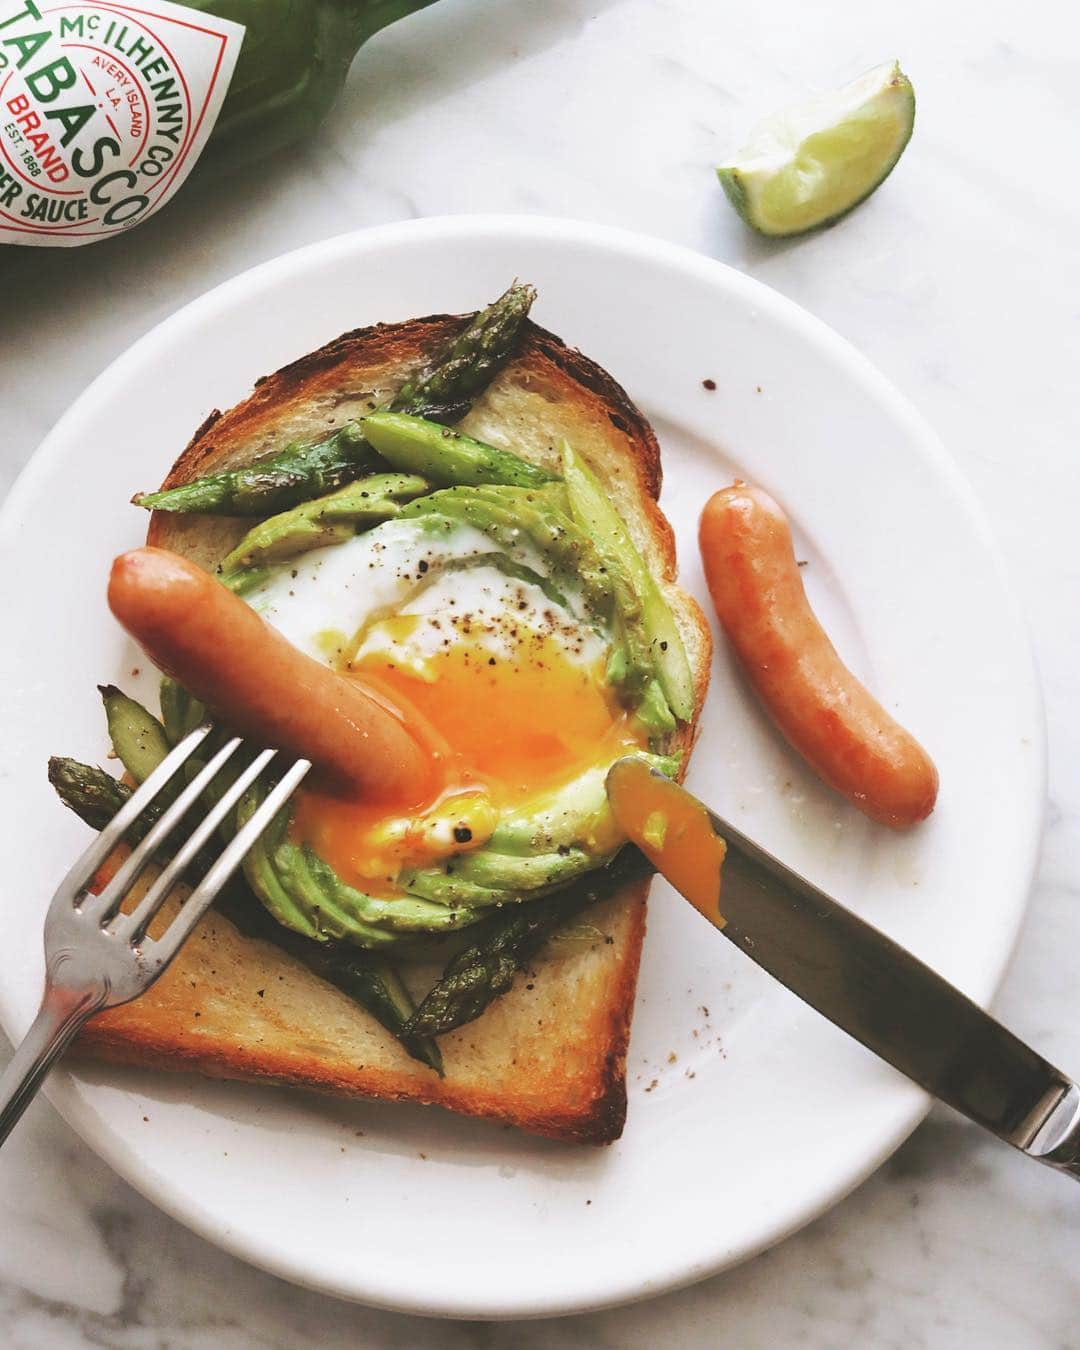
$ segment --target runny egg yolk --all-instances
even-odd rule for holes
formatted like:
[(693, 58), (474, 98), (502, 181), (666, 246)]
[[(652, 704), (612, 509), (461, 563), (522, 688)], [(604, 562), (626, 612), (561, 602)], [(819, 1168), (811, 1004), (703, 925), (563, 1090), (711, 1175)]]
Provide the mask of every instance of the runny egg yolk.
[[(556, 634), (532, 631), (510, 650), (493, 650), (479, 642), (454, 642), (410, 661), (402, 648), (384, 644), (353, 659), (351, 673), (398, 708), (415, 710), (441, 740), (439, 759), (441, 786), (436, 797), (405, 818), (376, 802), (345, 799), (312, 789), (300, 794), (293, 816), (293, 837), (309, 845), (348, 882), (371, 893), (392, 892), (399, 871), (483, 845), (505, 812), (524, 808), (593, 767), (645, 746), (647, 736), (637, 719), (620, 707), (605, 682), (603, 657), (585, 664), (568, 658), (565, 641)], [(385, 627), (407, 627), (406, 616), (383, 622)]]

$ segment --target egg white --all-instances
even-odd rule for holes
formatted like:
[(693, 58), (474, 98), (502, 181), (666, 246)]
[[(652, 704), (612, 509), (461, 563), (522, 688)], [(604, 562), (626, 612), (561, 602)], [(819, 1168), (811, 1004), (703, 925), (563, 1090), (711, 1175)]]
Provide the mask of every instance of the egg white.
[[(554, 602), (536, 583), (511, 577), (488, 562), (447, 569), (446, 564), (493, 553), (493, 542), (481, 531), (465, 524), (435, 535), (416, 520), (393, 520), (345, 542), (300, 555), (249, 593), (248, 602), (296, 647), (328, 666), (340, 659), (327, 634), (341, 634), (348, 645), (363, 632), (354, 660), (378, 654), (401, 664), (422, 678), (430, 678), (428, 661), (441, 649), (463, 644), (497, 660), (512, 661), (528, 651), (528, 635), (550, 638), (573, 665), (591, 666), (604, 656), (608, 643), (588, 624), (579, 592), (565, 594), (566, 606)], [(532, 543), (524, 542), (513, 550), (513, 561), (546, 578), (549, 568)], [(414, 617), (412, 625), (380, 622), (390, 615)]]

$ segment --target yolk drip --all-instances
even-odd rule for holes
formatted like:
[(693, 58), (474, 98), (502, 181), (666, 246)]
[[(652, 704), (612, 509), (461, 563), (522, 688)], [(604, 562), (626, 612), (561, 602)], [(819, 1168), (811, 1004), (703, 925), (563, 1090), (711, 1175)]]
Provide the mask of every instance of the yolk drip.
[(629, 758), (613, 766), (607, 778), (608, 799), (619, 825), (655, 866), (707, 919), (722, 929), (725, 921), (719, 910), (722, 868), (727, 846), (716, 833), (704, 806), (678, 785), (655, 774), (646, 762)]
[(399, 870), (484, 844), (504, 811), (521, 807), (578, 777), (586, 769), (643, 747), (647, 736), (637, 721), (619, 706), (604, 682), (602, 661), (588, 667), (568, 660), (559, 642), (547, 634), (534, 634), (507, 658), (494, 657), (483, 644), (455, 643), (426, 657), (419, 666), (380, 650), (354, 660), (351, 671), (387, 703), (417, 712), (441, 740), (441, 789), (436, 798), (406, 818), (376, 802), (336, 798), (313, 789), (300, 794), (293, 818), (293, 837), (310, 844), (343, 878), (371, 892), (391, 890)]

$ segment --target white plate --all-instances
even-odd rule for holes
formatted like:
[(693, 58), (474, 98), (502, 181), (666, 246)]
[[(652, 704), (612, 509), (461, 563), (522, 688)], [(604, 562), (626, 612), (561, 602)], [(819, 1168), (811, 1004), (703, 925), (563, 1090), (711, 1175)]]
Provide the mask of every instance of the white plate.
[[(684, 581), (704, 599), (695, 545), (696, 515), (707, 494), (737, 473), (766, 485), (793, 514), (809, 593), (851, 664), (929, 747), (941, 770), (941, 803), (928, 824), (905, 837), (872, 826), (816, 785), (767, 726), (721, 648), (689, 784), (745, 830), (899, 939), (984, 1004), (995, 991), (1018, 930), (1036, 854), (1045, 785), (1041, 703), (1023, 624), (984, 521), (952, 463), (912, 408), (849, 345), (788, 301), (727, 267), (663, 243), (592, 226), (520, 217), (453, 218), (384, 227), (316, 245), (248, 272), (180, 311), (123, 355), (64, 416), (13, 490), (0, 520), (2, 743), (0, 793), (3, 959), (0, 968), (0, 1021), (16, 1037), (29, 1025), (41, 988), (40, 918), (47, 898), (86, 831), (54, 801), (43, 771), (50, 751), (100, 759), (105, 743), (96, 681), (147, 686), (103, 604), (107, 561), (141, 539), (145, 517), (125, 504), (133, 490), (154, 485), (207, 413), (244, 397), (256, 378), (351, 327), (477, 306), (518, 275), (539, 285), (536, 318), (609, 368), (654, 421), (665, 451), (665, 506), (678, 531)], [(423, 1108), (329, 1101), (295, 1092), (106, 1068), (54, 1075), (49, 1095), (71, 1124), (135, 1186), (200, 1233), (261, 1266), (315, 1288), (400, 1310), (470, 1317), (555, 1314), (638, 1298), (702, 1277), (767, 1246), (822, 1211), (874, 1169), (917, 1124), (926, 1097), (766, 978), (660, 884), (655, 887), (629, 1061), (629, 1118), (623, 1140), (606, 1150), (557, 1145)]]

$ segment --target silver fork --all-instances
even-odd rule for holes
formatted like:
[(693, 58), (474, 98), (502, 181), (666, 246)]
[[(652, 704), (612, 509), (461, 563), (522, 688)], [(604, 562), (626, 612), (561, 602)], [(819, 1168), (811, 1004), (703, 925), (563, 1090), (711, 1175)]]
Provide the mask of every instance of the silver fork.
[(52, 898), (45, 922), (46, 983), (40, 1009), (0, 1080), (0, 1140), (2, 1144), (40, 1086), (45, 1075), (90, 1016), (103, 1009), (131, 1001), (147, 990), (163, 973), (241, 861), (312, 766), (308, 760), (297, 760), (223, 849), (163, 934), (151, 939), (146, 930), (184, 872), (277, 751), (265, 749), (248, 764), (191, 833), (130, 913), (120, 913), (120, 903), (163, 843), (243, 743), (237, 736), (227, 741), (170, 804), (99, 895), (87, 891), (94, 874), (145, 809), (157, 798), (211, 731), (210, 724), (202, 724), (181, 741), (145, 780), (69, 871)]

